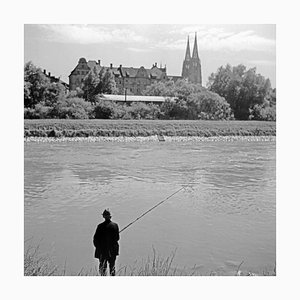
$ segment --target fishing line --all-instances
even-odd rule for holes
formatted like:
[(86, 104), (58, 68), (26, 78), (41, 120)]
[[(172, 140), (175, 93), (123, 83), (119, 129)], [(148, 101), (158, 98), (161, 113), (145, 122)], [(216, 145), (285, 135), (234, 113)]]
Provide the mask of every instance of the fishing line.
[(182, 190), (188, 187), (189, 186), (184, 186), (182, 187), (172, 194), (152, 207), (137, 218), (133, 221), (131, 222), (118, 232), (120, 233), (126, 229), (130, 226), (132, 225), (144, 216), (150, 212), (163, 203), (169, 199), (173, 196), (178, 193)]

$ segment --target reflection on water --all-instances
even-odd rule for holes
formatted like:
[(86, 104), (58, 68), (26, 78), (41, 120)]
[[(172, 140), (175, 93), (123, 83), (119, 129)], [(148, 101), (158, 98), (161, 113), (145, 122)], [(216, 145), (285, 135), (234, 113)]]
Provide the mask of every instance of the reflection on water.
[(56, 262), (63, 265), (66, 259), (69, 271), (77, 271), (84, 267), (89, 268), (94, 266), (92, 238), (96, 225), (101, 221), (100, 212), (108, 206), (113, 213), (113, 218), (122, 228), (142, 213), (186, 184), (190, 186), (172, 198), (121, 234), (119, 265), (133, 265), (135, 261), (140, 261), (150, 255), (153, 247), (163, 256), (167, 256), (177, 248), (175, 260), (179, 268), (198, 270), (203, 274), (208, 274), (212, 271), (230, 275), (243, 260), (245, 269), (257, 272), (274, 269), (275, 260), (275, 142), (251, 142), (241, 141), (227, 142), (205, 141), (207, 142), (131, 143), (100, 142), (96, 143), (25, 143), (25, 238), (33, 236), (37, 240), (42, 239), (45, 250), (51, 250)]

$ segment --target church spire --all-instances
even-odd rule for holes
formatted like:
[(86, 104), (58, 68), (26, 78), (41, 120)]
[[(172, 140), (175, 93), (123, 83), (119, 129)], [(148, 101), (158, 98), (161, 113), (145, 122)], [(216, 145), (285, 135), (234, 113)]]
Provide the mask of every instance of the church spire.
[(189, 37), (188, 35), (187, 45), (185, 57), (185, 60), (189, 60), (191, 57), (190, 52)]
[(195, 38), (193, 51), (192, 58), (200, 59), (199, 58), (198, 52), (197, 39), (197, 34), (195, 31)]

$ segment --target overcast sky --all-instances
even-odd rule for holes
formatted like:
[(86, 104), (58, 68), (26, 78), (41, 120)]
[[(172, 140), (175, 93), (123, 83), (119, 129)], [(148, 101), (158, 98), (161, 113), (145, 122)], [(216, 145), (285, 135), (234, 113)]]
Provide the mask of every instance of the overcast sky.
[(198, 48), (202, 66), (203, 83), (206, 85), (209, 75), (214, 72), (222, 65), (229, 63), (234, 66), (241, 63), (249, 67), (257, 67), (257, 72), (270, 79), (273, 87), (276, 87), (276, 25), (141, 25), (25, 25), (24, 31), (25, 35), (25, 62), (30, 60), (36, 65), (56, 76), (60, 76), (64, 81), (68, 82), (68, 76), (76, 65), (80, 57), (84, 57), (88, 60), (101, 60), (102, 65), (107, 66), (111, 63), (117, 66), (122, 65), (127, 66), (151, 68), (154, 62), (167, 66), (167, 75), (180, 75), (186, 47), (187, 38), (189, 34), (191, 51), (193, 47), (195, 31), (197, 32)]

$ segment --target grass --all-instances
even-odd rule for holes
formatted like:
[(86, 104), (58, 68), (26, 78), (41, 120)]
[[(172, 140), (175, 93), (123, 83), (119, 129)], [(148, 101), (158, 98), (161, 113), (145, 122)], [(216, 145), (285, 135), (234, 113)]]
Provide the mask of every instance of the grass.
[[(209, 274), (202, 274), (197, 272), (195, 268), (189, 271), (187, 270), (181, 270), (174, 266), (174, 260), (176, 251), (172, 252), (168, 257), (163, 257), (159, 256), (153, 247), (153, 254), (144, 261), (133, 266), (128, 266), (120, 267), (115, 274), (118, 276), (200, 276), (207, 275), (214, 276), (223, 274), (216, 272), (212, 272)], [(28, 246), (24, 255), (24, 276), (98, 276), (98, 272), (96, 268), (88, 270), (82, 268), (78, 273), (68, 274), (66, 268), (66, 264), (61, 268), (54, 264), (49, 255), (41, 254), (39, 246)], [(233, 275), (238, 276), (276, 276), (276, 265), (272, 272), (268, 271), (265, 271), (260, 274), (256, 274), (249, 272), (243, 272), (239, 269), (243, 263), (242, 261)]]
[(56, 119), (26, 120), (24, 122), (24, 137), (91, 137), (104, 136), (115, 137), (124, 136), (129, 137), (161, 135), (170, 136), (195, 136), (202, 137), (225, 136), (276, 136), (276, 122), (258, 121), (224, 121), (182, 120), (102, 120), (98, 119), (92, 120), (78, 120)]
[(63, 273), (59, 273), (58, 268), (51, 260), (49, 256), (44, 254), (45, 255), (41, 255), (39, 246), (29, 246), (25, 252), (24, 257), (24, 275), (27, 276), (48, 276), (63, 275)]

